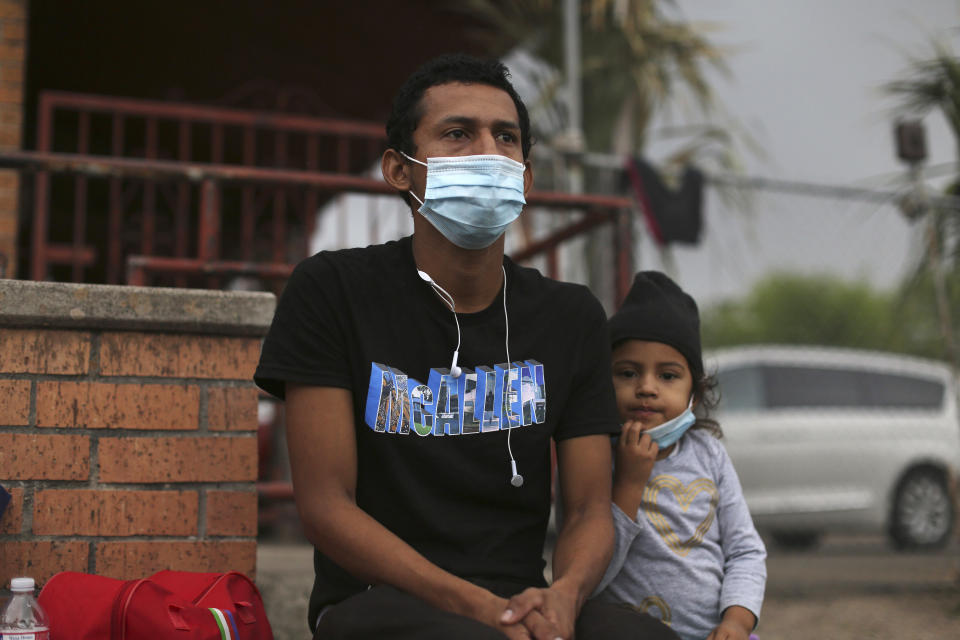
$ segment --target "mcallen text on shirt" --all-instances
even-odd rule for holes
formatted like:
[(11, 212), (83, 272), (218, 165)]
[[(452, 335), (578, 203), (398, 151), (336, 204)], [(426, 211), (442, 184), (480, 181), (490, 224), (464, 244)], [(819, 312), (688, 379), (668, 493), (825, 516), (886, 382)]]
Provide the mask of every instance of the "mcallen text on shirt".
[(365, 409), (365, 422), (373, 431), (389, 433), (408, 434), (412, 431), (420, 436), (465, 435), (544, 423), (546, 416), (546, 396), (543, 365), (534, 359), (479, 367), (474, 370), (464, 367), (459, 377), (454, 377), (447, 368), (432, 368), (426, 386), (395, 368), (372, 362), (370, 380)]

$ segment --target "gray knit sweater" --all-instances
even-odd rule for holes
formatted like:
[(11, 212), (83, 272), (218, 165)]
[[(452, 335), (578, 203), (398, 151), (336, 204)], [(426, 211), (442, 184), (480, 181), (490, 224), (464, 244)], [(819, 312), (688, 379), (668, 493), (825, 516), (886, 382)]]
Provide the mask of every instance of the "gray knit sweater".
[(745, 607), (759, 618), (766, 580), (765, 548), (753, 525), (733, 464), (719, 440), (702, 430), (690, 430), (668, 457), (655, 463), (635, 522), (613, 504), (616, 541), (610, 565), (593, 595), (601, 599), (627, 603), (658, 617), (686, 640), (703, 640), (719, 622), (724, 610), (733, 604)]

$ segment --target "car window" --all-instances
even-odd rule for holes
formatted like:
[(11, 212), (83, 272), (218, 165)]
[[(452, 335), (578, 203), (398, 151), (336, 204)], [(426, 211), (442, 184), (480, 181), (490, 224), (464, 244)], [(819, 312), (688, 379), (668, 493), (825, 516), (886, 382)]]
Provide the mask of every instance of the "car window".
[[(936, 409), (942, 406), (946, 390), (942, 381), (906, 375), (871, 372), (861, 370), (802, 366), (766, 365), (762, 367), (741, 369), (731, 379), (730, 387), (733, 391), (733, 400), (740, 404), (737, 408), (873, 408)], [(721, 392), (726, 395), (728, 387), (721, 374)]]
[(718, 372), (717, 376), (720, 394), (719, 410), (731, 411), (756, 411), (764, 407), (763, 394), (763, 382), (760, 369), (754, 366), (734, 368)]
[(762, 370), (766, 391), (767, 408), (816, 407), (834, 408), (843, 407), (856, 407), (860, 405), (858, 389), (858, 371), (799, 366), (764, 366)]
[(942, 382), (934, 379), (926, 379), (903, 375), (880, 373), (864, 373), (861, 384), (865, 405), (873, 407), (919, 409), (937, 409), (942, 405), (946, 388)]

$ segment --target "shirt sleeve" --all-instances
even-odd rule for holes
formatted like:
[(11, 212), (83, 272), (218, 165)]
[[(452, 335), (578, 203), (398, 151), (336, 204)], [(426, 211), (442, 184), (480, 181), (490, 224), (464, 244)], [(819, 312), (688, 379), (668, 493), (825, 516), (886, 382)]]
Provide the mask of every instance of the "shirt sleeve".
[(340, 281), (322, 253), (300, 263), (293, 272), (281, 296), (270, 328), (262, 346), (259, 363), (253, 378), (256, 384), (276, 397), (284, 399), (286, 382), (312, 385), (351, 388), (349, 359), (346, 352), (347, 334), (342, 316), (338, 311), (345, 303), (340, 292)]
[(756, 530), (749, 512), (736, 471), (723, 445), (716, 440), (716, 455), (719, 462), (719, 492), (721, 499), (718, 511), (718, 520), (724, 556), (724, 573), (720, 601), (720, 612), (733, 605), (741, 606), (749, 610), (759, 619), (763, 601), (766, 579), (766, 551), (762, 540)]
[(571, 347), (571, 352), (577, 354), (572, 362), (574, 370), (570, 394), (566, 401), (561, 418), (554, 436), (558, 441), (573, 437), (586, 435), (619, 433), (619, 423), (611, 370), (611, 350), (605, 312), (597, 299), (584, 290), (583, 315), (581, 322), (581, 339), (578, 345)]
[(590, 597), (594, 597), (601, 593), (619, 574), (625, 563), (632, 544), (643, 529), (643, 519), (633, 520), (622, 511), (616, 503), (611, 503), (615, 532), (614, 546), (612, 556), (604, 575)]

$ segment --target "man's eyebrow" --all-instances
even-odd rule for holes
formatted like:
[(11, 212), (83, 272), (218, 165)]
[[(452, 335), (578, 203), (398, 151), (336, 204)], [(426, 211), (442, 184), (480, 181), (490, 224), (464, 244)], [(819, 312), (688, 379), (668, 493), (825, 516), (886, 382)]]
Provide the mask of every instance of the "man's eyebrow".
[(521, 126), (517, 122), (509, 120), (498, 120), (493, 123), (495, 129), (514, 129), (519, 130)]
[[(451, 124), (459, 124), (467, 126), (476, 127), (479, 123), (478, 119), (467, 116), (452, 115), (442, 118), (439, 122), (440, 126)], [(497, 129), (512, 129), (519, 130), (520, 126), (517, 122), (509, 120), (495, 120), (492, 124), (492, 128)]]

